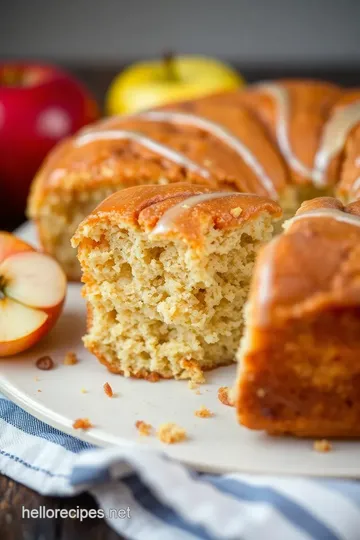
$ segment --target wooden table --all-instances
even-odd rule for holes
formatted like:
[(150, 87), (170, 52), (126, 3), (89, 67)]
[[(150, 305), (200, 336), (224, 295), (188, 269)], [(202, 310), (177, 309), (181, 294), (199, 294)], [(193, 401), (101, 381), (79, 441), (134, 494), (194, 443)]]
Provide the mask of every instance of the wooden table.
[[(87, 540), (114, 540), (120, 538), (101, 519), (88, 519), (82, 522), (72, 519), (46, 519), (42, 520), (22, 519), (22, 506), (29, 509), (44, 506), (48, 508), (64, 508), (69, 509), (79, 507), (88, 509), (97, 507), (95, 502), (90, 495), (82, 495), (72, 498), (64, 499), (49, 497), (44, 497), (0, 475), (0, 540), (70, 540), (77, 540), (83, 537)], [(348, 86), (360, 86), (360, 70), (355, 66), (343, 66), (328, 68), (322, 68), (315, 66), (311, 68), (290, 67), (286, 68), (267, 67), (249, 68), (245, 66), (239, 66), (245, 77), (250, 82), (263, 79), (297, 77), (307, 77), (324, 79)], [(115, 74), (121, 69), (122, 65), (107, 67), (89, 67), (69, 66), (71, 70), (90, 88), (97, 99), (102, 105), (106, 90)], [(10, 230), (21, 223), (23, 216), (18, 216), (15, 220), (0, 224)]]
[(31, 519), (22, 517), (22, 507), (31, 510), (44, 506), (48, 509), (65, 509), (69, 510), (78, 506), (86, 509), (97, 508), (95, 501), (91, 496), (86, 494), (70, 498), (44, 497), (4, 476), (0, 476), (0, 540), (78, 540), (82, 538), (86, 540), (117, 540), (121, 537), (109, 528), (103, 520), (89, 518), (82, 521), (70, 518), (66, 519), (57, 518), (51, 519)]

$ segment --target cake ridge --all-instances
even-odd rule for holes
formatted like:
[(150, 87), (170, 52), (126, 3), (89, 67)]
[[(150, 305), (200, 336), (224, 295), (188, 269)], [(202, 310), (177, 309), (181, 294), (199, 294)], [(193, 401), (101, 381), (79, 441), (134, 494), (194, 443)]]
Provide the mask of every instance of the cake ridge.
[(174, 220), (179, 217), (181, 217), (183, 211), (194, 207), (203, 202), (220, 198), (232, 196), (246, 196), (250, 194), (231, 192), (214, 192), (210, 193), (198, 194), (189, 197), (170, 208), (161, 216), (151, 233), (153, 235), (161, 234), (170, 230)]
[(331, 160), (344, 146), (347, 137), (351, 130), (360, 120), (360, 98), (359, 100), (348, 104), (335, 111), (332, 117), (325, 123), (319, 147), (315, 156), (313, 173), (312, 177), (314, 184), (321, 186), (326, 185), (325, 174)]
[(355, 226), (360, 227), (360, 216), (346, 212), (346, 209), (342, 210), (335, 208), (315, 208), (298, 214), (283, 223), (283, 228), (286, 232), (290, 228), (293, 223), (298, 221), (304, 218), (319, 218), (328, 217), (334, 219), (339, 222), (347, 223)]
[(84, 133), (75, 138), (74, 145), (79, 147), (93, 142), (99, 140), (131, 140), (180, 165), (187, 168), (192, 172), (199, 174), (205, 178), (209, 178), (211, 176), (209, 171), (198, 164), (183, 154), (173, 149), (169, 146), (158, 142), (152, 138), (135, 131), (116, 129), (112, 129), (110, 130), (95, 130)]
[(255, 85), (255, 89), (259, 89), (268, 93), (274, 98), (277, 104), (278, 113), (277, 114), (278, 120), (276, 124), (276, 130), (278, 145), (290, 167), (305, 177), (312, 177), (312, 170), (302, 163), (294, 153), (291, 147), (288, 133), (289, 113), (289, 99), (288, 90), (276, 83), (264, 82)]
[(250, 166), (271, 197), (277, 200), (278, 194), (274, 187), (272, 182), (259, 161), (242, 141), (229, 130), (217, 123), (201, 116), (187, 113), (169, 110), (171, 111), (150, 111), (142, 113), (138, 113), (135, 118), (153, 121), (177, 122), (176, 123), (193, 125), (213, 135), (238, 153), (239, 156), (243, 158), (246, 164)]

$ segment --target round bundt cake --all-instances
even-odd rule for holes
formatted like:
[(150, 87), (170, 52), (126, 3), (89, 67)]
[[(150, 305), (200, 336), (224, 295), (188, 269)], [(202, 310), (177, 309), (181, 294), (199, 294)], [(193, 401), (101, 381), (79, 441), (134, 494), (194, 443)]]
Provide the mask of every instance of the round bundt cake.
[(312, 81), (281, 81), (253, 85), (244, 91), (230, 92), (128, 117), (116, 117), (99, 122), (61, 143), (48, 157), (33, 184), (28, 213), (36, 222), (43, 247), (60, 261), (70, 278), (78, 279), (81, 273), (69, 241), (81, 220), (110, 193), (135, 185), (152, 184), (167, 184), (182, 181), (208, 186), (214, 189), (248, 192), (267, 196), (279, 201), (286, 217), (293, 215), (303, 200), (322, 195), (335, 194), (345, 202), (353, 201), (360, 192), (359, 168), (360, 122), (360, 92), (344, 90), (332, 84)]

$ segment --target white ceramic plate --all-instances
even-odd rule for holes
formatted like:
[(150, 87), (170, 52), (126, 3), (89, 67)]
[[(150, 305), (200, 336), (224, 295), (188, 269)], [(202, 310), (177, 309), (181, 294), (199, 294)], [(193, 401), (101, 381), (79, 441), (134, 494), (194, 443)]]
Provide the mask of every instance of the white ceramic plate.
[[(326, 476), (343, 476), (360, 478), (360, 441), (334, 441), (332, 453), (322, 454), (313, 451), (313, 441), (288, 438), (273, 438), (237, 425), (233, 408), (225, 406), (217, 400), (217, 391), (220, 386), (232, 386), (236, 367), (222, 368), (207, 374), (207, 384), (200, 386), (201, 396), (189, 389), (186, 381), (162, 381), (155, 383), (139, 380), (127, 379), (110, 373), (91, 355), (82, 346), (81, 338), (85, 329), (85, 305), (80, 295), (80, 285), (72, 284), (69, 288), (65, 310), (56, 327), (48, 337), (33, 349), (13, 359), (0, 359), (0, 391), (36, 417), (63, 431), (100, 446), (138, 444), (163, 451), (175, 458), (204, 471), (221, 472), (237, 471), (276, 474), (304, 474)], [(165, 422), (175, 422), (185, 428), (189, 437), (189, 441), (168, 446), (161, 443), (155, 436), (140, 438), (135, 427), (136, 420), (143, 420), (156, 427)], [(52, 371), (40, 371), (35, 365), (36, 359), (48, 353), (58, 365)], [(95, 427), (87, 431), (74, 430), (72, 426), (74, 419), (87, 416)], [(63, 366), (63, 359), (67, 351), (75, 351), (81, 361), (75, 366)], [(203, 419), (194, 416), (194, 411), (203, 404), (216, 414), (213, 418)], [(110, 399), (104, 394), (103, 385), (107, 381), (117, 395)], [(21, 236), (32, 240), (32, 231), (28, 228), (21, 230)]]

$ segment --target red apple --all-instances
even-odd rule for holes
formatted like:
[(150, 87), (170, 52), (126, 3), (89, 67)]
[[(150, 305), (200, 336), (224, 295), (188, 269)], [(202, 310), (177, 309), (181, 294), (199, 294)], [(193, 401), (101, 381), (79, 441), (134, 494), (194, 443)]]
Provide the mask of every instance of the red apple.
[(29, 348), (36, 343), (51, 330), (61, 313), (66, 293), (66, 278), (64, 272), (56, 261), (47, 255), (37, 252), (30, 246), (9, 233), (0, 231), (0, 357), (13, 355)]
[(57, 67), (32, 63), (19, 63), (7, 62), (0, 65), (0, 200), (6, 197), (7, 205), (12, 205), (11, 212), (23, 212), (30, 183), (34, 175), (48, 151), (62, 138), (71, 134), (98, 118), (99, 112), (96, 103), (87, 90), (73, 77)]

